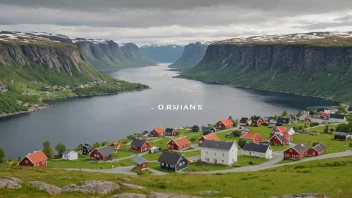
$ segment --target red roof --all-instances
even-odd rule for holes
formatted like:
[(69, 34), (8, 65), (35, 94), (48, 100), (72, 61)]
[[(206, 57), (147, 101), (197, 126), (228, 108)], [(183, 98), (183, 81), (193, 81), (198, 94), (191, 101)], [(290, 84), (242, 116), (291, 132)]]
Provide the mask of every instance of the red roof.
[(45, 155), (43, 151), (38, 151), (31, 153), (26, 156), (33, 164), (36, 164), (43, 161), (48, 160), (47, 156)]
[(219, 121), (220, 122), (225, 126), (232, 125), (233, 125), (233, 124), (232, 120), (228, 119), (223, 120)]
[(216, 134), (217, 133), (211, 133), (207, 135), (205, 135), (203, 136), (205, 140), (220, 140)]
[(164, 133), (165, 133), (165, 130), (161, 127), (157, 127), (159, 128), (155, 128), (152, 130), (159, 134)]
[(321, 112), (320, 115), (322, 117), (328, 117), (329, 115), (329, 114), (325, 112)]
[(185, 137), (180, 137), (180, 138), (173, 140), (170, 141), (174, 141), (177, 145), (181, 145), (190, 144), (190, 141)]
[(282, 133), (282, 132), (286, 132), (286, 130), (287, 132), (286, 127), (282, 126), (278, 126), (276, 127), (277, 131), (278, 131)]
[(291, 137), (287, 131), (283, 131), (285, 132), (282, 132), (282, 134), (286, 140), (289, 140)]
[(312, 118), (310, 114), (307, 114), (305, 118), (306, 119), (311, 119)]
[(253, 139), (258, 135), (259, 137), (259, 134), (255, 133), (247, 133), (241, 136), (243, 137), (241, 138), (246, 139)]
[(116, 147), (119, 147), (121, 145), (117, 142), (115, 142), (112, 144)]

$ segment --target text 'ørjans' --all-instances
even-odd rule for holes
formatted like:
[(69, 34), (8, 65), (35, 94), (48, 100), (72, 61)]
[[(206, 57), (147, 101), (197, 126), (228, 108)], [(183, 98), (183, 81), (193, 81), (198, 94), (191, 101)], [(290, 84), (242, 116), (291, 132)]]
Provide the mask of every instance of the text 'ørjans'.
[[(203, 105), (195, 103), (197, 104), (191, 104), (187, 105), (181, 104), (168, 104), (162, 105), (164, 104), (160, 104), (157, 106), (157, 110), (168, 110), (173, 111), (184, 110), (188, 111), (186, 110), (195, 110), (199, 111), (202, 110), (202, 106)], [(152, 108), (150, 109), (154, 109), (156, 108)]]

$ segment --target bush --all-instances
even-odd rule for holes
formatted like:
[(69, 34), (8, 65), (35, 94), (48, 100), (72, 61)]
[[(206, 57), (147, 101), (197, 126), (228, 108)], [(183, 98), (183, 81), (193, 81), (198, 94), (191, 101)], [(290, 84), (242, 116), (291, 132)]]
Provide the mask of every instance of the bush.
[(238, 130), (236, 130), (232, 132), (235, 138), (236, 137), (240, 137), (242, 134), (242, 132)]
[(311, 122), (310, 125), (310, 127), (319, 126), (319, 123), (315, 122)]

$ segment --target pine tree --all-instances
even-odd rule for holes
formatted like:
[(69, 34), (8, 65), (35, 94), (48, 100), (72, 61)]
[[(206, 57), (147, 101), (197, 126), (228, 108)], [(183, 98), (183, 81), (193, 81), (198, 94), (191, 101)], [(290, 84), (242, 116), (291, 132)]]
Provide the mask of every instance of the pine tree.
[(7, 162), (6, 161), (6, 156), (4, 151), (1, 147), (0, 150), (0, 164)]

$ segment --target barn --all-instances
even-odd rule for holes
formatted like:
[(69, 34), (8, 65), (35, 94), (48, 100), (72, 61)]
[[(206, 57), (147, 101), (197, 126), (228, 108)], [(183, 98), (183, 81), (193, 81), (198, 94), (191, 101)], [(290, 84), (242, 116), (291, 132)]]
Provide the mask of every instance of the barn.
[(305, 144), (298, 144), (293, 147), (289, 148), (284, 151), (284, 158), (287, 159), (299, 160), (303, 158), (307, 155), (307, 148), (303, 145)]
[(44, 153), (44, 152), (40, 150), (41, 151), (35, 151), (32, 153), (30, 153), (20, 161), (18, 165), (20, 166), (24, 166), (41, 167), (45, 167), (47, 166), (47, 162), (48, 158), (47, 157)]
[(189, 140), (185, 137), (181, 137), (170, 141), (169, 140), (168, 147), (170, 151), (175, 150), (182, 150), (187, 148), (190, 147), (191, 144)]
[(308, 149), (307, 154), (309, 156), (318, 156), (324, 154), (324, 153), (326, 149), (326, 148), (325, 144), (321, 142), (321, 143), (318, 144)]
[(135, 139), (134, 139), (131, 144), (132, 150), (136, 150), (142, 152), (144, 152), (148, 150), (151, 146), (151, 145), (147, 140)]

